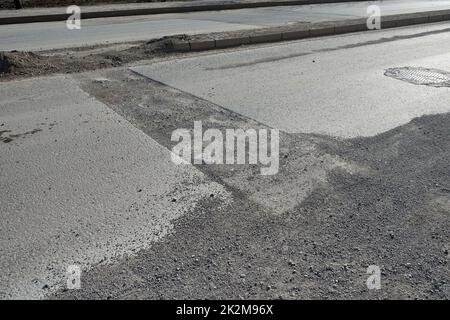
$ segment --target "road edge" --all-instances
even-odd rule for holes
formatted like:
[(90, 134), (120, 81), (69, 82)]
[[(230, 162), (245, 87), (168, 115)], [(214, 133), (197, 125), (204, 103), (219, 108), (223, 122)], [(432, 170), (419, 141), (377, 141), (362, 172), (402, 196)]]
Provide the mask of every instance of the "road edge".
[[(235, 47), (243, 45), (286, 41), (325, 36), (365, 31), (370, 31), (367, 26), (367, 19), (361, 18), (348, 20), (324, 22), (306, 24), (300, 27), (292, 28), (284, 30), (278, 30), (281, 28), (272, 28), (276, 30), (271, 32), (271, 28), (262, 30), (254, 30), (242, 31), (243, 35), (227, 37), (212, 38), (203, 40), (172, 40), (174, 51), (197, 51)], [(381, 29), (393, 28), (421, 24), (440, 22), (450, 20), (450, 10), (442, 10), (408, 14), (401, 14), (385, 16), (381, 18)]]
[[(110, 10), (105, 9), (97, 11), (88, 11), (82, 12), (81, 17), (84, 19), (114, 17), (140, 15), (146, 15), (193, 12), (244, 9), (265, 7), (286, 6), (306, 5), (317, 4), (324, 4), (348, 2), (357, 2), (362, 0), (278, 0), (280, 1), (272, 0), (265, 1), (263, 0), (256, 0), (253, 2), (241, 2), (229, 3), (207, 4), (197, 4), (174, 6), (166, 6), (141, 8)], [(62, 13), (39, 14), (18, 16), (0, 17), (0, 25), (59, 21), (67, 20), (71, 14), (66, 14), (64, 6)]]

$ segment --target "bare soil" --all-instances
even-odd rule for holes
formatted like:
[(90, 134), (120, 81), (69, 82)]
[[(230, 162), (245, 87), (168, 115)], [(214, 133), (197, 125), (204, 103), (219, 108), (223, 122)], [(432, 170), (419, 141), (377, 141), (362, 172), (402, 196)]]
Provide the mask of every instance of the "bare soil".
[(137, 42), (119, 45), (108, 45), (58, 50), (38, 53), (14, 51), (10, 52), (0, 52), (0, 80), (10, 80), (14, 78), (22, 78), (60, 73), (73, 73), (92, 70), (122, 66), (132, 62), (148, 59), (156, 56), (173, 52), (173, 39), (186, 39), (186, 35), (177, 36), (165, 37), (145, 42)]

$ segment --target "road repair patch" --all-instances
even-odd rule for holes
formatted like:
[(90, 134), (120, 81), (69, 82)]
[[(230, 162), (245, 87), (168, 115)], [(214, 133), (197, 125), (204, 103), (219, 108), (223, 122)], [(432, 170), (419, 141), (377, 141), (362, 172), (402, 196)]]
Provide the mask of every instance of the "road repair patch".
[(1, 210), (0, 243), (1, 261), (0, 298), (39, 298), (61, 285), (65, 287), (66, 269), (73, 264), (84, 270), (97, 263), (105, 263), (148, 247), (172, 231), (172, 221), (191, 211), (202, 214), (202, 206), (212, 199), (218, 207), (230, 201), (230, 195), (220, 184), (213, 182), (192, 166), (177, 166), (171, 162), (170, 152), (104, 105), (86, 94), (71, 77), (60, 76), (54, 77), (5, 83), (0, 86), (0, 108), (2, 137), (10, 141), (0, 141), (0, 186), (3, 191), (0, 195)]

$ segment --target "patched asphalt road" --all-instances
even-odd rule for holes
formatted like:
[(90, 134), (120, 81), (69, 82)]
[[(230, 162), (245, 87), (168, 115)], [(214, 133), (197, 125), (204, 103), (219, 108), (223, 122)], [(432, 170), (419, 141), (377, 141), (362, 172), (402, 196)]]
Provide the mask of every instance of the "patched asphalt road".
[[(1, 199), (10, 211), (22, 215), (23, 225), (10, 214), (7, 221), (34, 234), (45, 231), (50, 244), (50, 252), (44, 250), (45, 244), (33, 247), (33, 238), (14, 242), (11, 238), (24, 236), (1, 224), (10, 234), (2, 232), (4, 247), (22, 244), (23, 266), (36, 266), (45, 273), (46, 258), (33, 265), (26, 261), (28, 249), (37, 256), (54, 251), (58, 259), (59, 284), (35, 283), (31, 276), (33, 272), (15, 265), (13, 249), (8, 248), (5, 270), (25, 273), (23, 287), (35, 285), (40, 291), (36, 293), (52, 299), (73, 298), (185, 298), (246, 298), (307, 299), (318, 298), (375, 299), (450, 298), (450, 272), (448, 264), (450, 244), (450, 169), (450, 113), (427, 115), (435, 106), (422, 105), (420, 114), (405, 113), (403, 118), (397, 115), (397, 125), (376, 132), (374, 136), (346, 139), (312, 133), (280, 132), (280, 172), (275, 176), (262, 176), (256, 165), (199, 165), (176, 168), (202, 178), (179, 182), (170, 162), (155, 168), (154, 162), (167, 157), (174, 144), (170, 139), (174, 129), (193, 127), (193, 122), (201, 119), (204, 128), (266, 128), (271, 122), (257, 121), (210, 101), (152, 80), (124, 67), (67, 76), (76, 91), (59, 92), (59, 104), (68, 108), (67, 112), (56, 112), (50, 108), (34, 108), (33, 90), (27, 90), (27, 100), (9, 90), (1, 120), (2, 174), (9, 179)], [(95, 259), (85, 261), (80, 290), (64, 290), (63, 264), (74, 250), (77, 259), (89, 252), (95, 252)], [(164, 203), (187, 208), (174, 193), (183, 194), (203, 180), (208, 183), (188, 209), (167, 222)], [(152, 238), (146, 223), (154, 209), (160, 209), (162, 220), (171, 225), (162, 237)], [(439, 46), (426, 50), (418, 49), (417, 59), (435, 63), (435, 69), (448, 55)], [(113, 251), (116, 228), (122, 228), (124, 236), (133, 236), (123, 256), (105, 258)], [(381, 290), (367, 290), (367, 268), (370, 264), (381, 267)], [(60, 228), (56, 222), (67, 221), (71, 229), (88, 230), (89, 234), (68, 234), (59, 244), (53, 238)], [(58, 117), (52, 130), (45, 120), (45, 130), (26, 135), (23, 139), (13, 135), (36, 128), (38, 117)], [(434, 97), (439, 104), (446, 99), (448, 88), (420, 87), (422, 97)], [(65, 163), (91, 181), (89, 190), (71, 184), (71, 171), (64, 171)], [(440, 32), (412, 36), (413, 41), (441, 46), (440, 39), (446, 36)], [(382, 41), (366, 41), (362, 46), (379, 48), (387, 41), (395, 43), (409, 40), (393, 30), (394, 36)], [(38, 200), (48, 207), (35, 208), (34, 220), (26, 220), (34, 211), (19, 210), (14, 199), (18, 197), (30, 207)], [(14, 180), (14, 160), (21, 154), (29, 160), (18, 179)], [(94, 226), (83, 215), (84, 205), (109, 209), (106, 213), (92, 210)], [(129, 222), (121, 222), (120, 199), (129, 200)], [(49, 177), (65, 182), (59, 188), (48, 190), (47, 185), (37, 183)], [(47, 170), (43, 174), (27, 179), (26, 173), (34, 164)], [(116, 135), (113, 155), (104, 153), (100, 147)], [(128, 179), (137, 182), (149, 180), (153, 187), (148, 194), (137, 184), (131, 187)], [(59, 208), (48, 206), (55, 195), (68, 196), (68, 205), (62, 200)], [(99, 196), (91, 204), (76, 195), (84, 192)], [(403, 88), (415, 85), (386, 77), (391, 84)], [(74, 92), (84, 99), (83, 106), (71, 106)], [(46, 195), (27, 197), (42, 186), (46, 187)], [(109, 229), (97, 234), (111, 216), (115, 217)], [(334, 37), (309, 41), (330, 45)], [(60, 214), (60, 208), (70, 208), (77, 216)], [(70, 138), (80, 129), (80, 142), (75, 145)], [(42, 78), (30, 88), (44, 86), (48, 78)], [(66, 150), (84, 151), (65, 158)], [(32, 150), (37, 162), (25, 156), (27, 150)], [(221, 192), (210, 192), (209, 185), (215, 185)], [(87, 108), (80, 118), (76, 108)], [(124, 160), (127, 154), (135, 160), (132, 164)], [(168, 186), (158, 195), (158, 184)], [(92, 123), (105, 130), (99, 132), (91, 127)], [(7, 82), (1, 86), (15, 87), (17, 83)], [(45, 139), (58, 140), (53, 144), (45, 143)], [(371, 66), (379, 68), (381, 64), (376, 60)], [(414, 33), (417, 26), (403, 32)], [(109, 187), (116, 191), (111, 195), (106, 191)], [(165, 176), (158, 180), (153, 179), (160, 173)], [(53, 229), (44, 229), (48, 221)], [(141, 244), (139, 237), (150, 241)], [(90, 168), (88, 159), (95, 160)], [(193, 54), (194, 59), (205, 54)], [(114, 179), (108, 169), (114, 169)]]
[[(219, 209), (212, 203), (202, 206), (201, 214), (195, 211), (178, 219), (172, 234), (150, 248), (110, 265), (97, 265), (83, 276), (82, 290), (60, 292), (52, 298), (285, 298), (437, 298), (441, 299), (450, 297), (448, 257), (450, 197), (449, 166), (450, 144), (448, 140), (450, 114), (420, 117), (403, 126), (374, 137), (344, 140), (307, 134), (281, 134), (281, 162), (279, 175), (263, 177), (257, 175), (258, 170), (247, 166), (214, 166), (200, 165), (196, 167), (232, 192), (233, 200), (229, 206)], [(194, 119), (202, 119), (205, 128), (265, 127), (209, 102), (130, 73), (111, 71), (103, 75), (111, 81), (95, 85), (89, 75), (81, 77), (82, 87), (167, 148), (171, 148), (170, 133), (174, 128), (191, 127)], [(382, 271), (382, 290), (368, 290), (366, 286), (368, 265), (379, 265)]]

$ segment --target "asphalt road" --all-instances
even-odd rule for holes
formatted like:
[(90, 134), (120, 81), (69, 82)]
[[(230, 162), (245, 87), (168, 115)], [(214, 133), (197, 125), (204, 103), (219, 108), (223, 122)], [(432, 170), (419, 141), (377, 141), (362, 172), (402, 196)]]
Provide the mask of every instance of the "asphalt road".
[[(410, 28), (406, 30), (390, 30), (373, 33), (363, 33), (320, 40), (308, 40), (221, 53), (211, 53), (193, 58), (179, 59), (133, 68), (133, 70), (150, 78), (213, 102), (233, 111), (289, 133), (315, 133), (347, 138), (376, 135), (402, 125), (419, 116), (450, 111), (450, 92), (446, 89), (415, 85), (384, 76), (386, 69), (396, 67), (417, 67), (442, 69), (445, 73), (450, 71), (450, 44), (449, 23), (437, 26)], [(427, 36), (421, 36), (424, 32), (434, 33)], [(403, 40), (392, 41), (400, 36)]]
[[(189, 213), (177, 220), (172, 233), (148, 249), (141, 250), (133, 259), (123, 259), (109, 266), (95, 266), (84, 275), (83, 289), (55, 293), (51, 298), (93, 298), (97, 297), (149, 299), (215, 298), (280, 299), (336, 299), (448, 299), (450, 295), (449, 259), (450, 229), (450, 169), (448, 160), (450, 156), (448, 87), (419, 86), (382, 76), (384, 66), (413, 64), (448, 70), (448, 52), (446, 45), (450, 24), (429, 26), (431, 34), (422, 26), (366, 34), (366, 40), (359, 35), (332, 37), (257, 47), (226, 50), (222, 53), (193, 53), (190, 58), (153, 64), (151, 77), (163, 77), (157, 71), (166, 70), (171, 81), (174, 70), (191, 72), (181, 76), (184, 90), (145, 78), (136, 78), (136, 73), (119, 70), (103, 71), (102, 75), (110, 80), (107, 86), (93, 83), (90, 74), (80, 76), (81, 87), (94, 97), (107, 105), (166, 148), (172, 148), (171, 131), (177, 128), (193, 128), (193, 121), (202, 120), (204, 128), (263, 128), (279, 120), (288, 124), (287, 115), (301, 121), (299, 109), (319, 127), (326, 128), (338, 137), (282, 131), (280, 138), (280, 172), (272, 176), (261, 176), (253, 166), (198, 165), (197, 168), (232, 192), (232, 202), (225, 207), (203, 206), (204, 214)], [(241, 86), (240, 91), (264, 104), (264, 100), (296, 101), (297, 94), (290, 100), (276, 91), (284, 85), (306, 94), (299, 84), (313, 91), (308, 99), (301, 99), (288, 110), (277, 104), (270, 111), (272, 116), (261, 125), (236, 90), (228, 91), (234, 81)], [(210, 96), (199, 97), (194, 90), (206, 87), (204, 67), (228, 66), (219, 80), (211, 70)], [(368, 290), (366, 269), (369, 265), (378, 265), (382, 271), (381, 290)], [(307, 84), (304, 78), (314, 82), (314, 72), (319, 77), (330, 75), (342, 81), (322, 79), (333, 91), (324, 86), (317, 88)], [(313, 53), (281, 59), (279, 54), (304, 53), (305, 48), (320, 50)], [(348, 139), (341, 136), (354, 136), (357, 131), (372, 136)], [(347, 66), (351, 56), (358, 64), (345, 70), (340, 65)], [(258, 75), (269, 82), (262, 92)], [(313, 113), (318, 108), (323, 118), (323, 126)], [(282, 76), (273, 65), (289, 71)], [(362, 117), (362, 108), (374, 123)], [(222, 90), (229, 99), (219, 101)], [(346, 108), (339, 113), (334, 110), (342, 105)], [(396, 52), (404, 61), (399, 61), (391, 51)], [(333, 127), (330, 119), (339, 115)], [(237, 72), (242, 74), (242, 80), (234, 76)], [(270, 113), (266, 106), (262, 114)], [(262, 58), (255, 65), (254, 58)], [(278, 79), (275, 87), (272, 78)]]
[(250, 29), (281, 25), (300, 21), (315, 22), (363, 17), (367, 16), (366, 9), (369, 4), (379, 4), (383, 15), (449, 9), (450, 1), (403, 0), (401, 1), (344, 3), (317, 5), (273, 7), (209, 12), (201, 12), (113, 18), (91, 19), (82, 21), (82, 30), (68, 30), (64, 22), (37, 23), (1, 26), (0, 31), (0, 51), (19, 50), (36, 50), (89, 45), (105, 43), (152, 39), (175, 34), (189, 34)]
[(65, 279), (67, 266), (74, 265), (84, 268), (141, 250), (167, 234), (173, 227), (173, 221), (194, 208), (198, 202), (210, 198), (210, 194), (215, 194), (216, 200), (228, 198), (223, 186), (208, 180), (201, 172), (190, 166), (176, 166), (171, 161), (170, 152), (116, 114), (106, 106), (91, 98), (79, 88), (77, 82), (69, 77), (50, 77), (38, 81), (28, 80), (1, 84), (0, 129), (1, 144), (0, 161), (1, 212), (0, 235), (1, 268), (0, 283), (0, 298), (42, 298), (48, 289)]
[[(450, 299), (449, 255), (450, 245), (450, 158), (448, 87), (421, 86), (382, 76), (385, 67), (414, 65), (448, 70), (448, 23), (225, 50), (221, 52), (187, 53), (187, 60), (162, 57), (151, 66), (135, 68), (147, 77), (123, 67), (70, 75), (4, 82), (0, 83), (0, 203), (1, 297), (56, 298), (78, 298), (279, 299), (337, 298), (354, 299)], [(257, 165), (216, 165), (176, 166), (169, 160), (172, 130), (193, 127), (193, 121), (202, 120), (204, 129), (261, 128), (280, 125), (280, 172), (272, 176), (262, 176)], [(66, 290), (66, 266), (73, 263), (82, 266), (82, 282), (80, 290)], [(382, 290), (369, 290), (366, 285), (369, 265), (380, 266)], [(179, 75), (185, 81), (168, 86), (149, 77), (162, 79), (161, 70), (167, 70), (167, 82), (174, 81), (175, 71), (190, 70), (193, 76)], [(245, 96), (233, 89), (232, 82), (238, 82)], [(276, 95), (283, 102), (269, 108)], [(257, 101), (262, 108), (250, 108), (249, 101)], [(259, 78), (264, 76), (269, 84), (263, 87)], [(221, 79), (215, 71), (219, 66), (223, 71)], [(314, 134), (325, 131), (328, 137)], [(286, 86), (285, 96), (278, 94)]]

